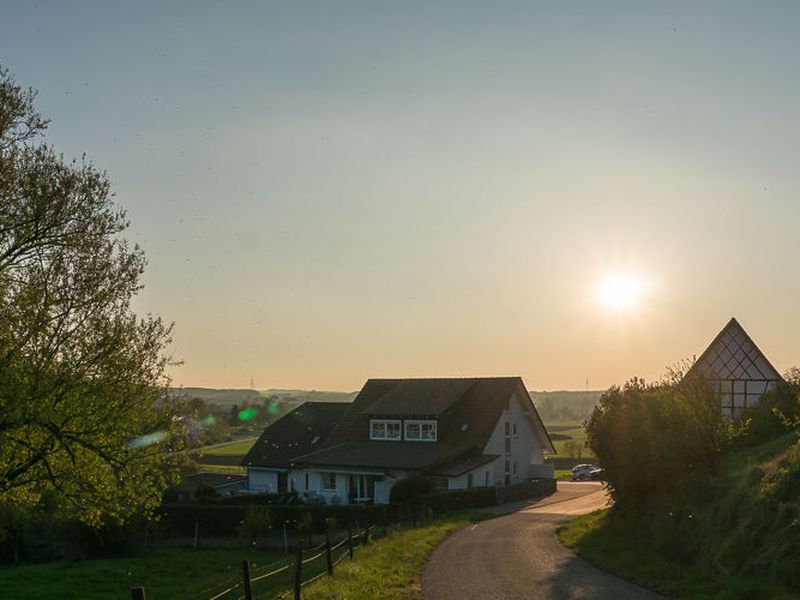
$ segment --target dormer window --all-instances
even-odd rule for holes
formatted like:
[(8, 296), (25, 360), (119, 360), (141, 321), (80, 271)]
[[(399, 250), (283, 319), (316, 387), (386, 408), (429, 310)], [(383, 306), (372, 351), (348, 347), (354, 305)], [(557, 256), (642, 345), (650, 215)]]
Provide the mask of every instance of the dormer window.
[(404, 424), (405, 426), (405, 440), (410, 441), (428, 441), (435, 442), (437, 439), (437, 422), (434, 420), (406, 420)]
[(401, 440), (401, 420), (377, 419), (372, 419), (370, 422), (370, 440)]

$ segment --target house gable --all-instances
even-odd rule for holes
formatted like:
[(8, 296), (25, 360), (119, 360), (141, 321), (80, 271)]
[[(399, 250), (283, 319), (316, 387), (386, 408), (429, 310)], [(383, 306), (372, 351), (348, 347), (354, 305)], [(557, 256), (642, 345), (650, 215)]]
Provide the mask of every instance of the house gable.
[(762, 395), (783, 380), (781, 376), (736, 319), (732, 318), (695, 362), (689, 373), (698, 373), (711, 383), (720, 400), (724, 416), (737, 418), (744, 409), (759, 402)]

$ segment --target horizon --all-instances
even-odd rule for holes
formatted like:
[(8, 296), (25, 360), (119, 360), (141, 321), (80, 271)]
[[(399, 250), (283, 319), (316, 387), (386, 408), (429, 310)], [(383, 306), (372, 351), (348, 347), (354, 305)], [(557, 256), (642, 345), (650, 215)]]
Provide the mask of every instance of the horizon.
[(0, 27), (0, 57), (20, 85), (39, 90), (37, 109), (52, 122), (45, 139), (68, 158), (82, 156), (108, 172), (117, 201), (132, 223), (125, 237), (142, 246), (149, 261), (133, 309), (175, 322), (173, 385), (187, 387), (304, 389), (355, 390), (370, 376), (519, 375), (534, 389), (606, 389), (636, 376), (656, 381), (668, 367), (701, 353), (732, 315), (737, 318), (781, 373), (800, 362), (800, 350), (788, 333), (799, 328), (800, 267), (795, 259), (800, 187), (794, 168), (800, 148), (800, 81), (791, 75), (799, 48), (800, 5), (763, 7), (736, 2), (645, 6), (630, 2), (572, 5), (506, 3), (503, 10), (475, 3), (385, 6), (358, 3), (224, 4), (197, 2), (189, 12), (179, 3), (137, 6), (96, 2), (27, 1), (7, 6)]

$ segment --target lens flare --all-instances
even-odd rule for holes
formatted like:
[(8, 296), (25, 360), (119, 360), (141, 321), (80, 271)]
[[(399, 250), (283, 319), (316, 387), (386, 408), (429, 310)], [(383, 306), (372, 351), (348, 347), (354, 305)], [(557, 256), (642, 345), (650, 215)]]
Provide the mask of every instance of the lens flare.
[(168, 433), (165, 431), (158, 431), (149, 433), (132, 440), (127, 443), (128, 448), (135, 449), (146, 447), (160, 442), (164, 440), (168, 437)]
[(238, 416), (240, 420), (244, 421), (248, 421), (254, 419), (258, 414), (258, 407), (249, 407), (239, 412)]

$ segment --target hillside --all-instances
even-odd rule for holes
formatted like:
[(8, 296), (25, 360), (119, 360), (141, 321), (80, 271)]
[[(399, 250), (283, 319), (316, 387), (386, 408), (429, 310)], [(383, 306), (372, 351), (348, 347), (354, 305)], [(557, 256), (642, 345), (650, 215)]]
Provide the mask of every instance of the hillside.
[(545, 424), (582, 423), (589, 415), (604, 391), (591, 391), (533, 391), (529, 392), (536, 408)]
[(670, 596), (693, 598), (787, 598), (800, 596), (800, 446), (797, 433), (791, 433), (759, 446), (734, 453), (724, 459), (722, 474), (712, 481), (698, 483), (692, 493), (675, 497), (664, 497), (644, 515), (615, 514), (612, 509), (579, 517), (558, 530), (562, 541), (583, 557), (604, 569)]
[(241, 405), (246, 402), (250, 404), (256, 404), (267, 398), (273, 400), (289, 404), (299, 404), (306, 401), (325, 402), (347, 402), (352, 400), (357, 392), (343, 392), (273, 389), (264, 390), (244, 389), (221, 389), (194, 387), (171, 388), (171, 393), (190, 399), (199, 398), (205, 402), (223, 406)]

